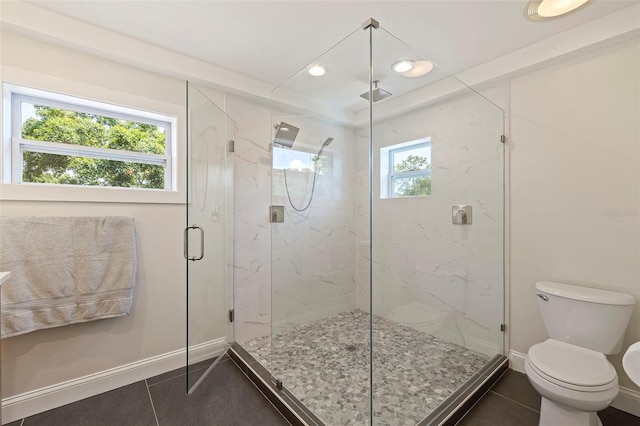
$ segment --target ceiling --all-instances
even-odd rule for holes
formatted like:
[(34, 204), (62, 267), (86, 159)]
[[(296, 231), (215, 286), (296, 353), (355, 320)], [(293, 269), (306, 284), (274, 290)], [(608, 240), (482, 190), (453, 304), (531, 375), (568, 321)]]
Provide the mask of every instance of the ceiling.
[[(368, 89), (368, 35), (359, 28), (370, 16), (379, 21), (383, 31), (375, 31), (374, 79), (379, 79), (381, 88), (392, 92), (396, 101), (404, 102), (402, 95), (444, 80), (449, 75), (455, 75), (488, 63), (516, 51), (637, 4), (640, 0), (593, 0), (584, 7), (561, 18), (540, 22), (533, 21), (526, 17), (527, 1), (517, 0), (485, 1), (481, 0), (365, 1), (300, 1), (83, 0), (20, 0), (26, 3), (182, 54), (247, 77), (273, 88), (285, 81), (286, 92), (349, 114), (365, 111), (369, 103), (358, 96)], [(430, 59), (440, 67), (425, 77), (406, 78), (390, 71), (389, 65), (397, 59)], [(290, 77), (318, 59), (331, 67), (323, 78), (310, 77), (305, 71)]]
[(554, 35), (635, 4), (640, 0), (594, 0), (584, 8), (565, 17), (544, 22), (534, 22), (525, 17), (526, 0), (479, 1), (442, 0), (438, 1), (196, 1), (146, 0), (142, 1), (94, 0), (75, 0), (71, 1), (42, 0), (29, 3), (187, 55), (276, 86), (356, 29), (369, 17), (377, 19), (384, 28), (438, 64), (449, 73), (455, 74), (484, 63)]

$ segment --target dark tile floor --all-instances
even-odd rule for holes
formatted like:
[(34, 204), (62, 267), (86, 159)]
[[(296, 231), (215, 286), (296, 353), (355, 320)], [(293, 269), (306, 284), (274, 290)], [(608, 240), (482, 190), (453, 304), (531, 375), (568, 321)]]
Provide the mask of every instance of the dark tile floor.
[[(157, 426), (203, 426), (207, 425), (242, 426), (254, 425), (275, 426), (285, 426), (289, 424), (229, 358), (224, 358), (206, 378), (193, 395), (186, 395), (184, 369), (180, 369), (57, 408), (8, 424), (12, 426)], [(203, 370), (192, 374), (197, 375), (201, 374)]]
[[(180, 369), (42, 413), (9, 424), (9, 426), (31, 426), (35, 425), (56, 426), (110, 426), (117, 425), (208, 426), (285, 426), (289, 424), (242, 373), (232, 361), (227, 358), (220, 362), (193, 395), (186, 395), (184, 370)], [(530, 385), (525, 375), (509, 370), (457, 425), (462, 426), (537, 426), (539, 417), (540, 397)], [(604, 426), (640, 426), (640, 418), (628, 414), (613, 408), (609, 408), (599, 413)]]
[[(530, 384), (525, 374), (519, 373), (509, 369), (505, 374), (457, 425), (464, 426), (538, 426), (541, 397)], [(604, 426), (640, 426), (640, 418), (634, 416), (611, 407), (598, 413)]]

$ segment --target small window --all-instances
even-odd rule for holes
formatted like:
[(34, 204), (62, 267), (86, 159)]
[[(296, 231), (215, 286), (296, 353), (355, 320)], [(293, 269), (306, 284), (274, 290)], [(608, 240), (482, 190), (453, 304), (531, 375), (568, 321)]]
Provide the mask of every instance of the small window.
[(431, 195), (431, 143), (429, 138), (386, 147), (381, 149), (381, 198), (392, 198)]
[(330, 153), (325, 151), (320, 156), (318, 151), (313, 152), (309, 152), (312, 148), (303, 146), (299, 149), (282, 148), (274, 145), (272, 149), (272, 161), (274, 172), (274, 176), (281, 174), (283, 179), (275, 180), (276, 184), (272, 189), (273, 196), (282, 196), (286, 195), (297, 200), (307, 200), (309, 195), (320, 182), (320, 177), (328, 174), (331, 169), (331, 162), (332, 158)]
[(173, 190), (172, 151), (172, 137), (176, 118), (119, 106), (17, 86), (5, 84), (5, 97), (10, 97), (10, 140), (5, 140), (3, 183), (10, 183), (69, 185), (167, 190)]

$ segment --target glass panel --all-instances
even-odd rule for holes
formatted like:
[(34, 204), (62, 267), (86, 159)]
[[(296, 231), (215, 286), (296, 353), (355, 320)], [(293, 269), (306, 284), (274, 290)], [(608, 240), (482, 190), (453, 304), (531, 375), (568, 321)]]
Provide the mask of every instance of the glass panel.
[[(358, 95), (369, 91), (369, 32), (359, 29), (272, 92), (272, 125), (292, 126), (300, 129), (291, 146), (272, 144), (272, 205), (284, 207), (284, 222), (271, 223), (272, 332), (270, 354), (272, 376), (327, 425), (366, 425), (370, 418), (370, 325), (368, 287), (369, 229), (369, 195), (356, 193), (354, 189), (357, 181), (369, 186), (369, 133), (359, 134), (349, 123), (350, 117), (368, 107), (368, 101)], [(314, 77), (306, 71), (315, 65), (322, 65), (327, 73), (321, 77)], [(286, 145), (286, 136), (275, 127), (271, 136)], [(265, 349), (249, 344), (260, 353)], [(267, 362), (263, 353), (261, 359)]]
[[(373, 127), (374, 177), (392, 168), (390, 183), (394, 198), (374, 197), (372, 219), (373, 390), (374, 425), (417, 424), (476, 373), (494, 355), (503, 353), (503, 334), (499, 331), (503, 318), (503, 145), (499, 140), (503, 130), (502, 110), (437, 67), (422, 76), (404, 75), (393, 70), (391, 65), (404, 58), (417, 62), (428, 60), (381, 28), (374, 32), (374, 55), (373, 72), (380, 88), (394, 95), (373, 104)], [(414, 176), (427, 167), (411, 165), (420, 161), (408, 150), (393, 152), (395, 145), (421, 139), (429, 139), (431, 152), (421, 154), (428, 158), (430, 176)], [(474, 213), (471, 225), (452, 225), (451, 211), (454, 204), (472, 204)], [(403, 195), (419, 195), (422, 191), (431, 193), (429, 197), (399, 197)], [(356, 189), (363, 195), (370, 190), (364, 185)], [(391, 154), (391, 161), (380, 157), (385, 151)], [(384, 185), (385, 179), (374, 179), (374, 183)], [(373, 194), (381, 194), (380, 189), (374, 188)]]
[(33, 140), (65, 143), (78, 145), (164, 155), (166, 151), (166, 129), (161, 126), (114, 118), (97, 114), (86, 113), (47, 106), (21, 102), (22, 138)]
[(228, 310), (232, 308), (233, 299), (228, 284), (232, 278), (230, 267), (231, 260), (229, 223), (231, 185), (228, 146), (228, 141), (232, 139), (235, 131), (233, 122), (204, 94), (193, 85), (188, 84), (188, 177), (186, 226), (191, 228), (186, 231), (188, 258), (197, 258), (203, 255), (201, 260), (187, 260), (187, 390), (191, 389), (203, 376), (215, 359), (213, 355), (223, 342), (229, 342), (233, 336), (228, 324)]
[(30, 183), (60, 184), (71, 185), (84, 185), (110, 187), (165, 189), (165, 167), (160, 165), (142, 164), (122, 161), (90, 158), (64, 155), (23, 151), (23, 168), (22, 181)]

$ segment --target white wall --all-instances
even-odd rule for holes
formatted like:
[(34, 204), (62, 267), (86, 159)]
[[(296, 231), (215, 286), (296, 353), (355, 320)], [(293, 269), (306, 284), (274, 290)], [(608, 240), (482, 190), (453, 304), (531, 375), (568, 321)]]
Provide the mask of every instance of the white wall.
[[(137, 243), (138, 267), (133, 306), (129, 316), (38, 331), (2, 340), (3, 392), (4, 398), (172, 351), (185, 346), (185, 276), (182, 252), (182, 230), (184, 226), (184, 205), (173, 201), (184, 199), (184, 192), (178, 192), (160, 203), (56, 201), (28, 201), (6, 200), (8, 192), (3, 186), (0, 204), (0, 214), (10, 216), (90, 216), (121, 215), (134, 217)], [(1, 80), (178, 116), (180, 154), (184, 154), (185, 134), (185, 82), (164, 77), (9, 34), (2, 33)], [(96, 189), (101, 194), (110, 194), (107, 198), (117, 198), (113, 191)], [(183, 173), (179, 182), (184, 186)], [(184, 162), (180, 164), (184, 174)]]
[[(640, 46), (637, 40), (530, 73), (511, 81), (511, 154), (511, 343), (514, 350), (525, 354), (531, 345), (544, 340), (546, 336), (535, 298), (534, 286), (537, 281), (546, 280), (578, 284), (633, 294), (640, 304)], [(640, 306), (636, 305), (624, 342), (623, 350), (640, 338)], [(621, 354), (610, 357), (617, 370), (622, 386), (636, 389), (621, 368)]]
[[(113, 203), (10, 202), (2, 201), (1, 214), (8, 216), (94, 216), (123, 215), (133, 217), (135, 222), (138, 264), (132, 310), (129, 316), (103, 320), (38, 331), (2, 340), (3, 384), (3, 399), (46, 386), (62, 382), (171, 351), (184, 346), (185, 309), (184, 266), (182, 259), (182, 236), (179, 227), (184, 219), (183, 206), (149, 204), (125, 205)], [(158, 231), (176, 229), (176, 232)]]

